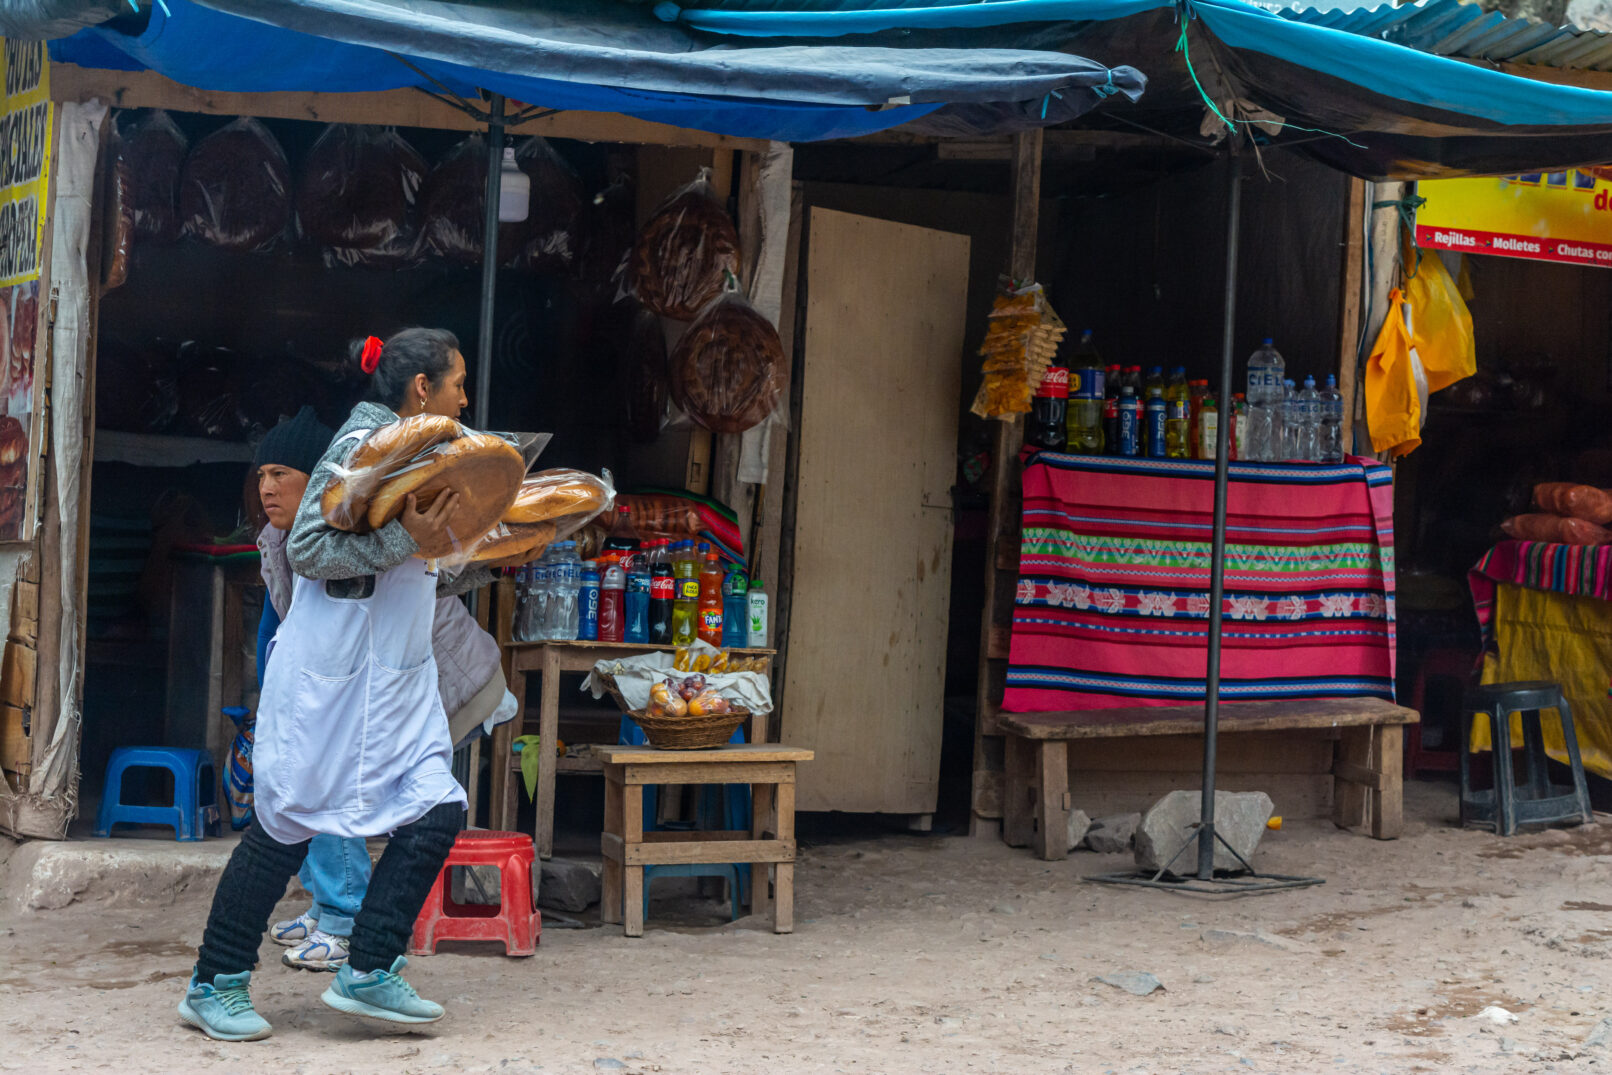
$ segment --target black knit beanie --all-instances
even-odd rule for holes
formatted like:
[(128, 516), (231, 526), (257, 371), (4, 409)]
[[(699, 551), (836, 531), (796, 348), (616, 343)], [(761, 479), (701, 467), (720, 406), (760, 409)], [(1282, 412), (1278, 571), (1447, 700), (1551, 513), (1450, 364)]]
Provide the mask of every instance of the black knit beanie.
[(333, 431), (319, 422), (313, 407), (304, 405), (294, 417), (282, 421), (265, 435), (256, 452), (254, 466), (258, 468), (270, 465), (280, 465), (311, 475), (333, 439)]

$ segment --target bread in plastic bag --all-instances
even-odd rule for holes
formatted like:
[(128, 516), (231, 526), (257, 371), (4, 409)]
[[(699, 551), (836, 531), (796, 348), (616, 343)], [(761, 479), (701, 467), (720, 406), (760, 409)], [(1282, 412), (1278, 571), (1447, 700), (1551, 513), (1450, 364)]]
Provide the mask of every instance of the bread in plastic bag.
[(297, 190), (297, 214), (304, 234), (325, 248), (328, 260), (341, 264), (398, 267), (413, 261), (417, 244), (416, 201), (427, 168), (421, 155), (392, 128), (375, 128), (349, 124), (330, 124), (311, 147), (301, 169)]
[(413, 495), (418, 510), (427, 511), (442, 494), (457, 493), (460, 501), (451, 518), (449, 532), (436, 544), (422, 545), (415, 555), (427, 559), (445, 558), (464, 551), (498, 523), (514, 499), (525, 469), (519, 452), (508, 441), (494, 434), (467, 432), (461, 437), (434, 447), (385, 479), (372, 493), (366, 518), (371, 529), (379, 529), (402, 514), (408, 496)]
[(577, 273), (585, 295), (594, 303), (607, 303), (616, 298), (620, 277), (624, 276), (638, 234), (635, 221), (636, 197), (631, 175), (623, 171), (618, 173), (605, 189), (596, 194), (587, 208), (583, 249)]
[(133, 179), (121, 136), (113, 129), (106, 206), (103, 222), (101, 279), (103, 291), (117, 288), (126, 282), (135, 234), (133, 198)]
[(530, 525), (542, 522), (554, 523), (557, 533), (553, 540), (563, 540), (611, 508), (615, 500), (615, 490), (608, 471), (600, 477), (575, 469), (558, 468), (532, 473), (522, 481), (513, 501), (502, 517), (503, 522), (516, 525)]
[(127, 126), (123, 133), (121, 153), (131, 179), (130, 200), (135, 232), (140, 241), (166, 244), (176, 242), (182, 233), (178, 204), (180, 178), (188, 149), (188, 141), (167, 112), (156, 109)]
[(186, 234), (235, 253), (263, 250), (283, 235), (291, 216), (291, 183), (286, 155), (272, 134), (257, 119), (246, 117), (236, 120), (198, 142), (187, 159), (182, 172), (179, 194), (180, 215)]
[(499, 522), (468, 550), (468, 562), (496, 569), (521, 566), (538, 558), (557, 537), (557, 529), (553, 521), (527, 524)]
[(178, 351), (178, 400), (181, 432), (206, 438), (239, 441), (244, 439), (250, 424), (243, 412), (241, 399), (242, 383), (242, 365), (235, 353), (223, 348), (210, 348), (187, 340)]
[(697, 180), (673, 194), (646, 222), (633, 248), (628, 282), (641, 303), (657, 314), (685, 322), (695, 319), (707, 305), (723, 293), (729, 273), (737, 279), (740, 270), (739, 241), (736, 228), (709, 183), (709, 169), (702, 169)]
[(774, 413), (785, 377), (782, 343), (774, 326), (751, 306), (737, 290), (731, 290), (709, 305), (686, 331), (673, 350), (668, 363), (669, 388), (674, 403), (696, 423), (716, 434), (738, 434), (754, 427)]
[(624, 494), (617, 498), (617, 505), (629, 508), (633, 525), (640, 538), (692, 538), (700, 534), (704, 526), (700, 513), (691, 501), (676, 496)]
[(624, 333), (625, 365), (628, 382), (626, 395), (627, 427), (636, 442), (648, 444), (658, 439), (666, 414), (669, 395), (666, 339), (660, 320), (655, 314), (641, 306), (636, 305)]
[(434, 414), (420, 414), (379, 427), (362, 438), (355, 438), (354, 445), (341, 466), (330, 468), (333, 475), (321, 496), (321, 513), (329, 525), (340, 530), (362, 533), (370, 531), (367, 519), (370, 498), (380, 484), (394, 472), (436, 446), (459, 437), (465, 431), (457, 420)]
[[(422, 225), (421, 240), (439, 256), (464, 265), (480, 265), (482, 258), (485, 218), (487, 167), (487, 146), (484, 136), (474, 133), (453, 146), (428, 174), (421, 189), (420, 204)], [(522, 246), (524, 222), (501, 224), (499, 228), (499, 248), (502, 259), (508, 260), (509, 252)]]
[(1592, 486), (1563, 482), (1537, 484), (1534, 490), (1534, 502), (1547, 513), (1581, 519), (1600, 525), (1612, 524), (1612, 493)]
[(1512, 539), (1589, 546), (1612, 543), (1612, 531), (1586, 520), (1541, 513), (1517, 515), (1501, 523), (1504, 532)]
[(515, 161), (531, 182), (527, 220), (504, 226), (500, 232), (500, 261), (515, 268), (543, 271), (569, 272), (576, 268), (583, 242), (584, 205), (580, 178), (544, 138), (533, 136), (523, 140), (516, 150)]
[(106, 337), (98, 342), (95, 384), (95, 419), (98, 427), (128, 433), (165, 433), (172, 429), (179, 410), (179, 398), (175, 364), (171, 353), (154, 344), (135, 346)]

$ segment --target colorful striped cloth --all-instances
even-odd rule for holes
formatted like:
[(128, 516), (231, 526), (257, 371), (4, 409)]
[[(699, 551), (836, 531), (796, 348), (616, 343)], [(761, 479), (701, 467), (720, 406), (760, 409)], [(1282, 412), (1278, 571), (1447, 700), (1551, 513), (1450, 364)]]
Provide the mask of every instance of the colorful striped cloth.
[[(1058, 711), (1188, 703), (1205, 699), (1215, 467), (1210, 462), (1113, 458), (1030, 451), (1026, 456), (1021, 556), (1004, 711)], [(1394, 591), (1391, 469), (1369, 460), (1334, 465), (1232, 464), (1228, 506), (1221, 697), (1224, 701), (1349, 696), (1393, 697)]]
[(1499, 543), (1487, 552), (1469, 572), (1468, 581), (1486, 650), (1491, 648), (1494, 606), (1497, 584), (1507, 583), (1537, 590), (1612, 600), (1612, 546), (1581, 546), (1529, 541), (1506, 541)]

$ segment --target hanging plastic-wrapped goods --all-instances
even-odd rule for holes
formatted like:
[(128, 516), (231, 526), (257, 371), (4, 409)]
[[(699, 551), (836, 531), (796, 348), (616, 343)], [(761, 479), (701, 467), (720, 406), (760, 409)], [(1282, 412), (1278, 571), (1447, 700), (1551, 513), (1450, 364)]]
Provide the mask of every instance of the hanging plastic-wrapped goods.
[(143, 241), (168, 244), (177, 241), (182, 231), (178, 207), (178, 191), (181, 173), (188, 149), (188, 141), (167, 112), (156, 110), (129, 124), (123, 131), (122, 156), (131, 177), (130, 201), (136, 235)]
[(634, 216), (636, 201), (632, 177), (621, 171), (604, 190), (595, 195), (587, 209), (587, 224), (578, 273), (584, 292), (595, 302), (607, 303), (616, 296), (619, 275), (624, 274), (637, 234)]
[[(534, 136), (524, 140), (517, 149), (515, 160), (530, 181), (529, 208), (527, 220), (505, 227), (500, 234), (500, 260), (516, 268), (567, 273), (575, 268), (582, 248), (583, 202), (580, 180), (572, 169), (544, 138)], [(505, 234), (511, 235), (506, 245)]]
[(738, 232), (709, 183), (709, 169), (702, 169), (697, 180), (673, 194), (655, 213), (640, 232), (632, 256), (628, 282), (641, 303), (659, 315), (690, 322), (712, 301), (723, 293), (727, 273), (737, 277), (740, 268)]
[(665, 336), (659, 317), (641, 306), (635, 306), (625, 331), (626, 367), (628, 382), (626, 397), (628, 429), (638, 443), (653, 443), (659, 436), (668, 400), (667, 355)]
[(317, 138), (302, 166), (297, 189), (297, 212), (303, 234), (325, 248), (327, 260), (341, 264), (396, 268), (414, 259), (417, 244), (416, 201), (426, 170), (424, 160), (395, 130), (333, 123)]
[(104, 290), (112, 290), (126, 282), (136, 229), (134, 215), (132, 174), (126, 155), (126, 147), (121, 136), (114, 131), (112, 138), (111, 166), (108, 178), (108, 202), (103, 220), (101, 281)]
[(694, 422), (716, 434), (739, 434), (763, 422), (774, 411), (781, 391), (784, 366), (782, 344), (776, 329), (735, 289), (720, 296), (701, 313), (680, 339), (669, 360), (669, 383), (673, 400)]
[(234, 252), (251, 252), (267, 248), (284, 233), (291, 216), (291, 187), (287, 157), (271, 133), (256, 119), (242, 117), (201, 140), (189, 155), (182, 172), (179, 197), (180, 212), (187, 235)]

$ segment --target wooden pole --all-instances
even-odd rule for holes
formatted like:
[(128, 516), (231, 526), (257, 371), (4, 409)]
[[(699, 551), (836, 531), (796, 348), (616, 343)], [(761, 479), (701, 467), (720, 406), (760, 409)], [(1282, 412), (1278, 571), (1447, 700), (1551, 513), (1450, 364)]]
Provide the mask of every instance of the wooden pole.
[(1365, 265), (1365, 212), (1366, 182), (1351, 177), (1346, 198), (1342, 242), (1341, 286), (1339, 323), (1338, 390), (1345, 403), (1342, 424), (1342, 443), (1347, 451), (1353, 443), (1354, 410), (1359, 362), (1359, 349), (1362, 333), (1361, 318)]
[[(1365, 191), (1372, 209), (1368, 234), (1366, 239), (1369, 249), (1368, 307), (1365, 328), (1365, 337), (1368, 347), (1375, 341), (1389, 312), (1389, 293), (1397, 286), (1401, 259), (1400, 214), (1394, 206), (1380, 203), (1395, 202), (1407, 195), (1407, 185), (1399, 182), (1374, 183)], [(1365, 439), (1365, 415), (1363, 395), (1357, 390), (1352, 396), (1355, 425), (1363, 435), (1361, 450), (1369, 453), (1369, 440)]]
[[(1005, 686), (1006, 661), (1016, 586), (1016, 544), (1020, 526), (1021, 477), (1018, 456), (1024, 440), (1023, 417), (997, 422), (990, 479), (984, 598), (981, 621), (970, 834), (996, 833), (997, 827), (986, 822), (1002, 817), (1004, 776), (1003, 744), (996, 725)], [(1016, 281), (1028, 283), (1035, 279), (1041, 172), (1044, 132), (1038, 129), (1013, 135), (1013, 219), (1008, 274)]]

